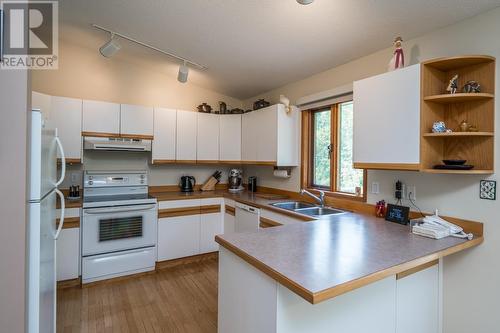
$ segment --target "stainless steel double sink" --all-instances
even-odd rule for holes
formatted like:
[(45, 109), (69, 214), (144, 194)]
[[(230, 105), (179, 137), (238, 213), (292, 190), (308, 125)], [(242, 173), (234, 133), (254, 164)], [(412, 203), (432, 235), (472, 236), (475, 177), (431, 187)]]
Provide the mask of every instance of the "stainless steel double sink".
[(313, 217), (318, 217), (334, 215), (343, 214), (347, 212), (340, 210), (334, 208), (318, 206), (310, 203), (298, 201), (289, 201), (287, 202), (279, 202), (271, 204), (272, 206), (283, 209), (288, 210), (305, 215)]

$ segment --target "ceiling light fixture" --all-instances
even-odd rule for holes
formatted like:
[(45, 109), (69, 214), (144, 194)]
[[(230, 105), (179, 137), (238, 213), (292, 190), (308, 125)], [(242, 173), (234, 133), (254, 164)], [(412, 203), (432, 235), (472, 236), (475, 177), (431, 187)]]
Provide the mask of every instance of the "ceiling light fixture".
[(182, 83), (186, 83), (188, 78), (189, 70), (185, 60), (184, 63), (179, 66), (178, 77), (177, 76), (178, 81)]
[(147, 48), (158, 52), (175, 59), (182, 61), (182, 63), (179, 68), (178, 78), (179, 82), (183, 83), (187, 81), (189, 70), (188, 66), (195, 67), (201, 70), (207, 70), (208, 67), (166, 51), (160, 49), (125, 35), (119, 33), (98, 25), (92, 23), (92, 27), (93, 27), (99, 30), (107, 32), (111, 34), (111, 39), (99, 49), (101, 54), (106, 57), (110, 57), (120, 50), (121, 47), (116, 40), (116, 36)]
[(306, 5), (310, 4), (315, 0), (296, 0), (299, 4)]
[(109, 58), (111, 57), (121, 49), (121, 46), (116, 39), (113, 33), (111, 33), (111, 36), (109, 41), (99, 48), (99, 52), (100, 52), (102, 56)]

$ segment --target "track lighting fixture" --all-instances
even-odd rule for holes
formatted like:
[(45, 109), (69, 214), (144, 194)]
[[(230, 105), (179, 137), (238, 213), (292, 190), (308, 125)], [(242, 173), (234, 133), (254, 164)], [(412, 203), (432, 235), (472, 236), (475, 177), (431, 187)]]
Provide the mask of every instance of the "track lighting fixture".
[(314, 0), (297, 0), (298, 3), (303, 5), (307, 5), (312, 3)]
[(100, 53), (105, 57), (111, 57), (122, 48), (116, 40), (118, 37), (147, 48), (163, 54), (176, 59), (182, 61), (182, 63), (179, 68), (178, 77), (178, 81), (183, 83), (187, 82), (189, 71), (189, 66), (197, 68), (200, 70), (205, 70), (209, 69), (205, 66), (174, 54), (160, 49), (130, 37), (111, 30), (95, 24), (92, 24), (92, 27), (107, 32), (111, 34), (110, 40), (99, 49)]
[(189, 70), (189, 69), (185, 60), (179, 67), (178, 76), (178, 81), (182, 83), (186, 83), (188, 78)]
[(111, 57), (118, 52), (121, 48), (121, 46), (116, 39), (113, 33), (111, 33), (111, 36), (109, 41), (99, 48), (99, 53), (100, 51), (101, 55), (108, 58)]

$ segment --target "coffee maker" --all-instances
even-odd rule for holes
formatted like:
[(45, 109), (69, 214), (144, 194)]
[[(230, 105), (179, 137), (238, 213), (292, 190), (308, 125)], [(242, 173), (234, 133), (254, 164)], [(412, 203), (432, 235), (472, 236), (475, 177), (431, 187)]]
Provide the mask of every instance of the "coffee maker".
[(239, 169), (231, 169), (229, 173), (228, 183), (229, 185), (228, 191), (232, 193), (236, 193), (241, 191), (245, 188), (242, 185), (242, 171)]

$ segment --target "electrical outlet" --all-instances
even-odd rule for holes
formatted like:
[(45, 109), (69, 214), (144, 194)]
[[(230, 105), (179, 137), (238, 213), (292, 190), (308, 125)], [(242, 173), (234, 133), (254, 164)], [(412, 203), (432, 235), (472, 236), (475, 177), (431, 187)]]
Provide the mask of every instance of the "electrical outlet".
[(417, 201), (416, 200), (416, 186), (414, 185), (411, 185), (407, 186), (407, 196), (409, 200)]
[(371, 193), (374, 194), (379, 194), (380, 192), (380, 186), (379, 182), (372, 182), (371, 189)]

